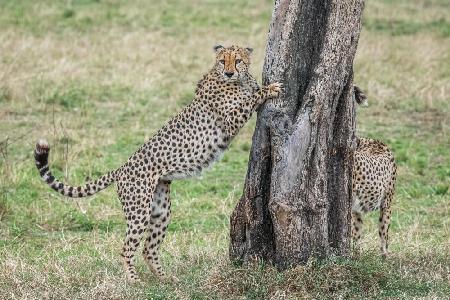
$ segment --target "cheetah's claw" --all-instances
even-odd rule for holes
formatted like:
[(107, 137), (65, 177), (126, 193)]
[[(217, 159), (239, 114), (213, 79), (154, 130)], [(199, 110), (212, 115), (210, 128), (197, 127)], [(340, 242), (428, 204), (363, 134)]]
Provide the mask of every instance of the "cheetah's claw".
[(283, 86), (282, 83), (277, 82), (275, 83), (270, 84), (267, 86), (268, 92), (268, 96), (271, 98), (277, 98), (279, 95), (281, 91)]

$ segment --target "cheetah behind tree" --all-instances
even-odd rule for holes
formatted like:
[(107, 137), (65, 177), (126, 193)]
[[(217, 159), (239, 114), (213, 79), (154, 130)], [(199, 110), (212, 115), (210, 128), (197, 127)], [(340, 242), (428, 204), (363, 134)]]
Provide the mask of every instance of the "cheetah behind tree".
[[(388, 253), (388, 232), (390, 224), (391, 210), (391, 203), (394, 193), (396, 177), (396, 165), (392, 151), (383, 142), (373, 139), (357, 137), (357, 145), (354, 155), (354, 163), (352, 175), (352, 191), (353, 195), (352, 216), (352, 233), (354, 249), (358, 252), (360, 247), (359, 243), (362, 229), (362, 214), (379, 209), (380, 210), (379, 225), (380, 247), (382, 256), (386, 257)], [(359, 88), (355, 86), (355, 99), (358, 104), (362, 104), (366, 103), (366, 97)]]
[(135, 253), (144, 236), (147, 235), (144, 245), (143, 256), (150, 269), (159, 277), (167, 277), (160, 266), (159, 249), (169, 223), (170, 209), (169, 188), (172, 180), (186, 178), (196, 175), (216, 161), (227, 148), (232, 140), (258, 107), (268, 99), (278, 97), (282, 84), (274, 83), (260, 88), (248, 71), (252, 49), (235, 46), (227, 47), (215, 46), (216, 60), (213, 68), (198, 82), (194, 100), (157, 132), (154, 136), (132, 155), (124, 165), (83, 186), (74, 187), (61, 182), (52, 175), (48, 166), (49, 144), (43, 140), (38, 141), (35, 151), (35, 162), (42, 178), (51, 188), (65, 196), (76, 198), (93, 195), (116, 181), (119, 198), (122, 202), (127, 224), (127, 229), (122, 254), (124, 266), (128, 280), (133, 281), (138, 279), (134, 263)]

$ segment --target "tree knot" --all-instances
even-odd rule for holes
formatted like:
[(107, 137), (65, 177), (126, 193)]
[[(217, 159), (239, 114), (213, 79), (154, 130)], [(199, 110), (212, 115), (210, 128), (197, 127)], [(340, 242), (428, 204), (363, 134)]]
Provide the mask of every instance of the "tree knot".
[(279, 107), (270, 106), (265, 110), (266, 116), (265, 118), (266, 122), (266, 126), (268, 126), (272, 135), (276, 137), (281, 137), (289, 135), (292, 130), (292, 122), (288, 115)]

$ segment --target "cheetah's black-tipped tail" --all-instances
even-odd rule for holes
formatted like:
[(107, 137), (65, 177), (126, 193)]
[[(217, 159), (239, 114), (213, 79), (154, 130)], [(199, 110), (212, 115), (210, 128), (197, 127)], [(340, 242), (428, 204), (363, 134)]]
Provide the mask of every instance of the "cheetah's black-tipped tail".
[(364, 93), (358, 86), (354, 85), (354, 92), (355, 100), (359, 105), (364, 106), (368, 106), (367, 96)]
[(45, 140), (41, 139), (37, 142), (34, 153), (36, 167), (37, 167), (41, 177), (51, 188), (65, 196), (76, 198), (89, 196), (102, 190), (111, 184), (115, 181), (115, 172), (109, 172), (96, 180), (88, 183), (83, 186), (78, 186), (76, 187), (65, 184), (56, 179), (52, 174), (49, 168), (48, 161), (50, 148), (48, 142)]

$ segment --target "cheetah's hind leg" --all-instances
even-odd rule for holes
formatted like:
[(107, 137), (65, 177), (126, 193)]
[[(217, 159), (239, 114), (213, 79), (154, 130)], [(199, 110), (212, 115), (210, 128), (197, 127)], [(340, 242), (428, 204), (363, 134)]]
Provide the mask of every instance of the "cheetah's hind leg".
[(380, 247), (381, 254), (383, 258), (386, 258), (388, 255), (389, 231), (391, 214), (391, 201), (393, 193), (388, 193), (388, 194), (385, 199), (385, 205), (381, 207), (380, 211), (379, 224)]
[(124, 193), (124, 184), (118, 184), (119, 192), (119, 196), (122, 201), (127, 223), (127, 229), (122, 253), (123, 263), (127, 278), (130, 283), (135, 283), (139, 281), (134, 263), (135, 253), (147, 229), (150, 222), (151, 208), (156, 182), (149, 181), (145, 181), (138, 185), (134, 184), (132, 188), (126, 187), (130, 190)]
[(170, 194), (170, 182), (161, 180), (156, 187), (151, 208), (151, 217), (148, 229), (148, 234), (143, 251), (143, 256), (149, 268), (159, 279), (164, 280), (179, 281), (176, 277), (172, 276), (168, 277), (162, 269), (160, 258), (160, 247), (165, 237), (167, 228), (170, 221), (171, 206), (169, 194)]
[(362, 216), (361, 212), (353, 211), (352, 212), (352, 225), (353, 253), (356, 256), (358, 256), (360, 252), (361, 245), (360, 241), (362, 232), (363, 221), (362, 220)]

